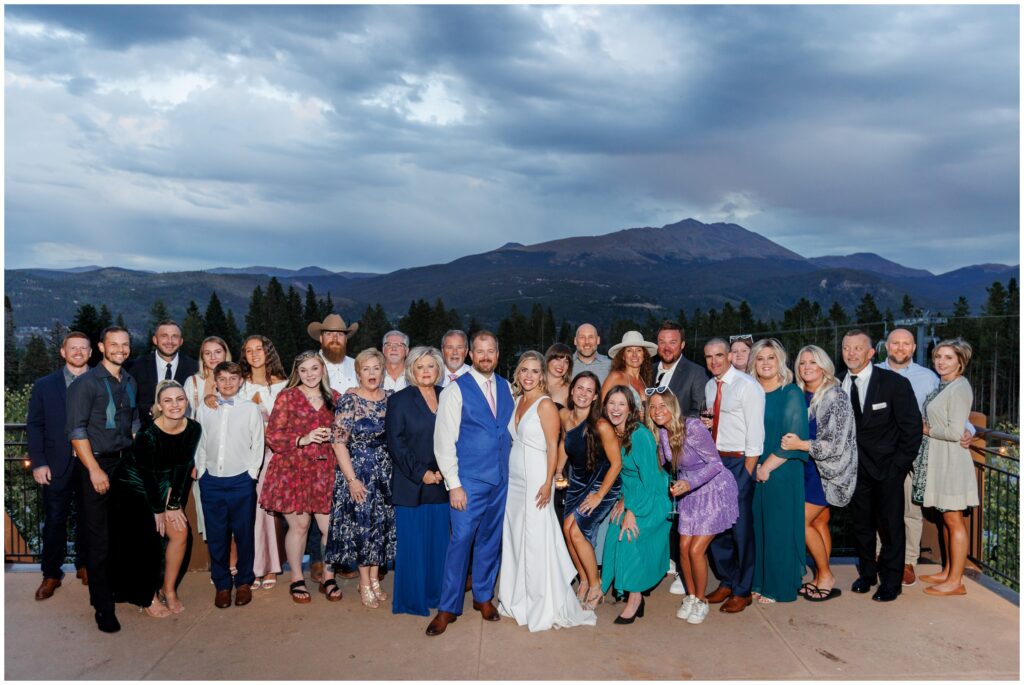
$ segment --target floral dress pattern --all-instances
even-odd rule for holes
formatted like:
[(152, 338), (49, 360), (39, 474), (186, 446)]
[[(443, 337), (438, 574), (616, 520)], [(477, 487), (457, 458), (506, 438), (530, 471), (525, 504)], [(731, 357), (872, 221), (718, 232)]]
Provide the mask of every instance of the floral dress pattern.
[(390, 487), (393, 465), (387, 449), (385, 434), (386, 400), (392, 391), (385, 391), (385, 398), (378, 401), (365, 399), (353, 393), (347, 393), (340, 398), (336, 409), (333, 440), (347, 445), (355, 475), (363, 484), (367, 493), (363, 503), (356, 503), (350, 494), (347, 482), (339, 467), (336, 474), (330, 524), (324, 560), (329, 563), (351, 566), (388, 566), (393, 564), (396, 548), (395, 512), (392, 504)]
[[(930, 440), (926, 437), (922, 441), (913, 466), (912, 499), (913, 503), (919, 505), (923, 504), (927, 479), (929, 446)], [(949, 385), (949, 381), (939, 382), (939, 385), (928, 394), (922, 406), (922, 415), (925, 423), (928, 423), (928, 406), (937, 395)]]
[[(315, 410), (298, 386), (282, 390), (275, 401), (265, 435), (266, 445), (273, 453), (268, 464), (259, 504), (266, 510), (284, 513), (327, 513), (331, 511), (331, 499), (335, 480), (336, 458), (329, 442), (296, 447), (296, 440), (318, 427), (331, 426), (335, 417), (325, 404)], [(332, 391), (335, 403), (339, 402), (339, 396)]]

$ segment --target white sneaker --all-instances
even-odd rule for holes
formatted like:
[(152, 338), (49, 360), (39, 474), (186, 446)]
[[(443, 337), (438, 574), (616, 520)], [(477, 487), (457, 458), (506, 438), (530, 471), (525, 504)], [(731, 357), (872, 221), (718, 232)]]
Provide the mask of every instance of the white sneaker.
[(684, 595), (686, 594), (683, 582), (680, 576), (676, 574), (676, 576), (670, 587), (669, 592), (675, 595)]
[(666, 575), (678, 575), (677, 568), (675, 563), (671, 558), (669, 561), (669, 567)]
[(699, 600), (693, 597), (694, 601), (693, 607), (687, 618), (687, 622), (694, 625), (702, 623), (708, 615), (709, 609), (709, 603), (705, 600)]
[(687, 595), (683, 600), (679, 608), (676, 613), (677, 618), (686, 620), (690, 616), (697, 599), (694, 595)]

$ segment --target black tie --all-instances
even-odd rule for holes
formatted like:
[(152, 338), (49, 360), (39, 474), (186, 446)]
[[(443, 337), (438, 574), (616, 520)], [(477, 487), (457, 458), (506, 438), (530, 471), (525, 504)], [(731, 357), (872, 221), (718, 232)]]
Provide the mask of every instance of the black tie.
[(655, 387), (661, 387), (663, 377), (665, 376), (666, 372), (664, 369), (660, 369), (656, 377), (655, 383)]
[(857, 424), (860, 423), (862, 416), (862, 410), (857, 381), (857, 376), (852, 375), (850, 376), (851, 382), (850, 396)]
[(173, 380), (172, 371), (172, 364), (167, 362), (164, 380)]

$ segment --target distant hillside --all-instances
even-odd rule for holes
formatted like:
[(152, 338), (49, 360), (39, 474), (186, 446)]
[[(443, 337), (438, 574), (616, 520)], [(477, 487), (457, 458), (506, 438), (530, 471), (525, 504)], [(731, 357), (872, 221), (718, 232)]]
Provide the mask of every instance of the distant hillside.
[(527, 311), (535, 302), (551, 307), (557, 317), (608, 323), (617, 318), (644, 318), (647, 312), (674, 316), (682, 306), (688, 311), (747, 301), (760, 318), (777, 318), (803, 296), (828, 307), (836, 300), (851, 313), (866, 293), (871, 292), (881, 310), (898, 310), (904, 292), (921, 308), (949, 312), (955, 299), (963, 294), (976, 309), (986, 298), (985, 288), (996, 280), (1019, 279), (1019, 266), (988, 264), (969, 266), (939, 275), (903, 266), (874, 254), (806, 258), (740, 226), (726, 223), (707, 224), (691, 219), (664, 226), (633, 228), (602, 235), (565, 238), (527, 246), (514, 243), (446, 263), (398, 270), (389, 274), (335, 273), (313, 266), (297, 270), (260, 266), (184, 272), (152, 273), (116, 268), (65, 270), (33, 269), (6, 270), (6, 294), (10, 297), (18, 330), (49, 328), (55, 318), (68, 323), (81, 303), (107, 304), (115, 316), (121, 312), (131, 328), (143, 328), (154, 300), (163, 299), (174, 317), (182, 317), (190, 299), (204, 307), (213, 289), (242, 325), (253, 288), (277, 276), (284, 286), (313, 287), (320, 296), (330, 293), (338, 310), (348, 319), (357, 318), (368, 304), (380, 303), (393, 320), (404, 314), (413, 298), (442, 299), (447, 306), (491, 326), (507, 314), (512, 303)]

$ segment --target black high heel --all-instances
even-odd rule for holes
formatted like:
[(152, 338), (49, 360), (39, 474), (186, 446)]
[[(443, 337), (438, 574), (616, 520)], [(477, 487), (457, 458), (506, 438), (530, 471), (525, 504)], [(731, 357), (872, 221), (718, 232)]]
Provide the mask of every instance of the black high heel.
[(624, 618), (620, 615), (614, 619), (614, 624), (632, 624), (636, 619), (644, 616), (645, 602), (644, 598), (642, 597), (638, 608), (632, 617), (628, 618)]

